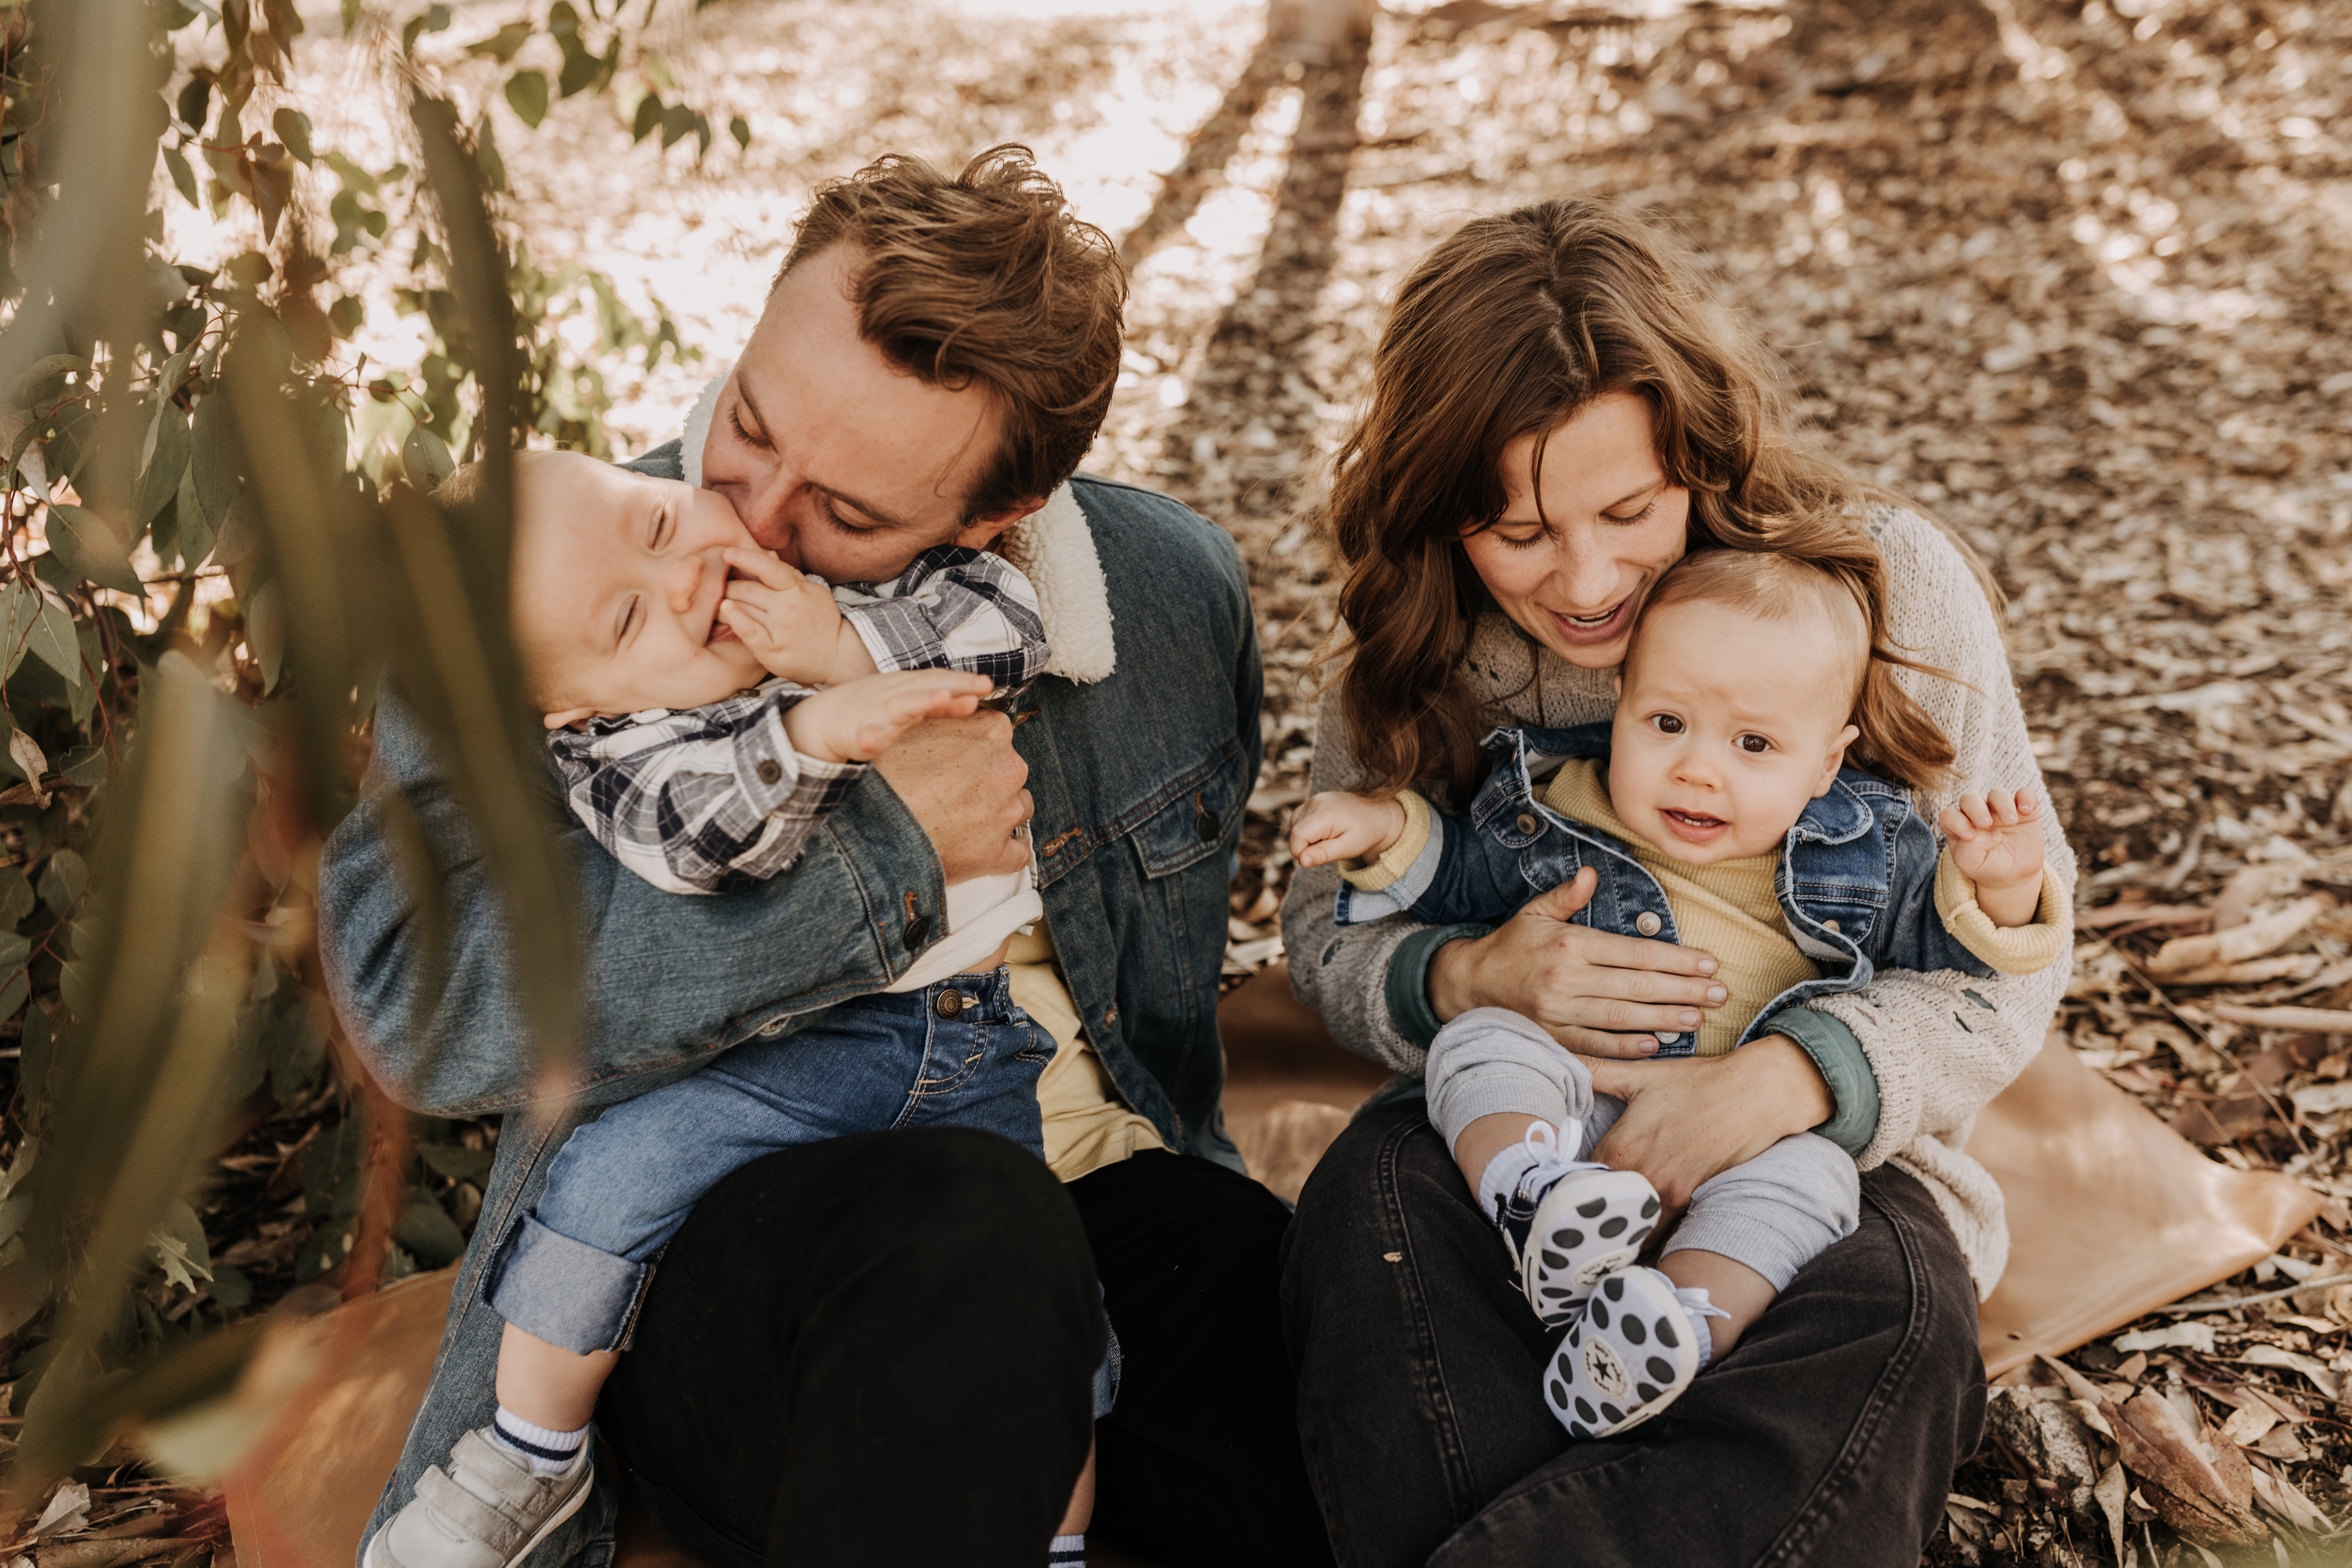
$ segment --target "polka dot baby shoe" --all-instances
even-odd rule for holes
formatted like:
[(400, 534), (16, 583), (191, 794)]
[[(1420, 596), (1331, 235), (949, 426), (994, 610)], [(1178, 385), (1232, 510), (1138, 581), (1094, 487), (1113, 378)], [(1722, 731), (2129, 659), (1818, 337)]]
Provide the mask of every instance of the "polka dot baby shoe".
[(1560, 1161), (1530, 1170), (1520, 1184), (1528, 1199), (1504, 1211), (1498, 1219), (1517, 1267), (1522, 1290), (1540, 1320), (1551, 1325), (1567, 1321), (1602, 1279), (1632, 1264), (1657, 1223), (1661, 1204), (1650, 1182), (1638, 1173), (1615, 1171), (1601, 1165)]
[(1707, 1302), (1703, 1289), (1680, 1294), (1670, 1279), (1655, 1269), (1638, 1266), (1622, 1268), (1601, 1280), (1556, 1351), (1543, 1378), (1546, 1405), (1573, 1436), (1582, 1438), (1605, 1436), (1640, 1424), (1663, 1411), (1685, 1389), (1706, 1363), (1704, 1317), (1723, 1315)]

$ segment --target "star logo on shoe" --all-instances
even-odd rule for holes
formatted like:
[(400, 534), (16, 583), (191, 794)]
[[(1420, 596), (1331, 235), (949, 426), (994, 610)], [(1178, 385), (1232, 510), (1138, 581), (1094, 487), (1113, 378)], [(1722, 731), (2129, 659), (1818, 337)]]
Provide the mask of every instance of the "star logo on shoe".
[(1605, 1397), (1613, 1401), (1623, 1401), (1633, 1388), (1633, 1378), (1613, 1348), (1605, 1341), (1596, 1338), (1588, 1341), (1582, 1348), (1582, 1362), (1585, 1377), (1593, 1387)]

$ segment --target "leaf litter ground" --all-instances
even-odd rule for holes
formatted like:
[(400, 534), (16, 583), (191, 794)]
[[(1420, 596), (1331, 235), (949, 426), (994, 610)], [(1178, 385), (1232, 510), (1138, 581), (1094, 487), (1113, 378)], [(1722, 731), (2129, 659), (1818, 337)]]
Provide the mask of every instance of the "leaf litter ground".
[[(1822, 442), (1866, 475), (1929, 506), (1977, 545), (2007, 591), (2012, 658), (2051, 793), (2084, 861), (2085, 925), (2059, 1032), (2099, 1071), (2232, 1165), (2287, 1170), (2329, 1197), (2320, 1223), (2195, 1310), (2155, 1315), (1995, 1396), (1994, 1437), (1959, 1473), (1929, 1561), (2136, 1562), (2336, 1560), (2352, 1509), (2352, 1294), (2344, 1131), (2352, 1122), (2352, 15), (2336, 6), (2123, 0), (1770, 6), (1404, 5), (1381, 18), (1367, 53), (1266, 47), (1260, 7), (744, 0), (658, 25), (664, 65), (688, 92), (752, 122), (748, 152), (633, 149), (610, 104), (558, 104), (547, 136), (502, 135), (520, 230), (541, 258), (583, 257), (669, 305), (707, 358), (695, 368), (610, 366), (617, 426), (655, 443), (747, 333), (809, 184), (892, 147), (947, 159), (1000, 140), (1026, 140), (1137, 264), (1126, 376), (1091, 468), (1173, 492), (1234, 532), (1247, 559), (1267, 656), (1266, 766), (1250, 806), (1227, 970), (1237, 978), (1280, 956), (1272, 915), (1289, 869), (1277, 840), (1314, 744), (1313, 683), (1332, 628), (1331, 573), (1308, 524), (1390, 291), (1411, 260), (1463, 217), (1564, 192), (1635, 201), (1684, 233), (1788, 363)], [(241, 1268), (257, 1308), (289, 1290), (322, 1216), (301, 1185), (323, 1106), (277, 1109), (230, 1152), (204, 1214), (214, 1258)], [(100, 1531), (161, 1512), (130, 1470), (88, 1471)], [(424, 1189), (465, 1226), (479, 1192), (455, 1154)], [(398, 321), (371, 295), (378, 357), (401, 363)], [(436, 1131), (450, 1150), (486, 1148), (487, 1128)], [(319, 113), (371, 113), (357, 94)]]

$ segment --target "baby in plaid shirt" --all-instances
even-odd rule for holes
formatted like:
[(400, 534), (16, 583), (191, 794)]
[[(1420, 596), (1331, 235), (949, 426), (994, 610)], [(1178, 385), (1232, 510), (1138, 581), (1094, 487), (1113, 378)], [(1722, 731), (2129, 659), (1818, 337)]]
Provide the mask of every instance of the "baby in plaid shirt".
[[(744, 894), (788, 869), (877, 754), (924, 718), (967, 714), (991, 691), (1024, 688), (1049, 659), (1036, 595), (1026, 577), (999, 556), (950, 546), (929, 551), (890, 583), (831, 589), (760, 549), (724, 497), (573, 454), (518, 453), (512, 620), (527, 681), (577, 818), (630, 871), (678, 894)], [(1003, 960), (1011, 935), (1043, 914), (1031, 869), (948, 887), (945, 930), (888, 990), (824, 1009), (794, 1033), (772, 1026), (683, 1079), (614, 1106), (572, 1131), (534, 1208), (502, 1236), (484, 1272), (483, 1299), (505, 1319), (493, 1424), (466, 1435), (379, 1537), (400, 1561), (433, 1560), (432, 1542), (502, 1456), (534, 1479), (495, 1505), (526, 1513), (534, 1544), (586, 1496), (588, 1416), (627, 1336), (659, 1252), (703, 1194), (733, 1171), (779, 1149), (847, 1134), (941, 1122), (994, 1131), (1043, 1153), (1035, 1081), (1057, 1044), (1013, 1002)], [(461, 469), (444, 499), (464, 499), (479, 477)], [(1097, 1415), (1108, 1406), (1108, 1365), (1097, 1377)]]

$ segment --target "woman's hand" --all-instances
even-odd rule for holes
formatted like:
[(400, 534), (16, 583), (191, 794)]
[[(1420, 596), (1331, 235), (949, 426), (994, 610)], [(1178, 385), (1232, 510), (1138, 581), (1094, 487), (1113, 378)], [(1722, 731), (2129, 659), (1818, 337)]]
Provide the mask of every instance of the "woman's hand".
[(1811, 1129), (1829, 1120), (1835, 1111), (1834, 1099), (1809, 1055), (1786, 1036), (1764, 1036), (1725, 1056), (1664, 1062), (1590, 1061), (1595, 1090), (1625, 1100), (1625, 1110), (1592, 1154), (1613, 1168), (1636, 1170), (1648, 1178), (1669, 1211), (1680, 1212), (1696, 1188), (1715, 1174), (1754, 1157), (1785, 1136)]
[(1571, 880), (1538, 896), (1487, 938), (1448, 942), (1431, 960), (1426, 984), (1433, 1009), (1442, 1022), (1480, 1005), (1503, 1006), (1533, 1020), (1575, 1053), (1607, 1058), (1637, 1058), (1654, 1054), (1660, 1032), (1670, 1037), (1699, 1027), (1703, 1009), (1722, 1005), (1728, 993), (1710, 979), (1717, 965), (1712, 955), (1670, 943), (1612, 934), (1570, 923), (1593, 895), (1598, 873), (1587, 867)]

